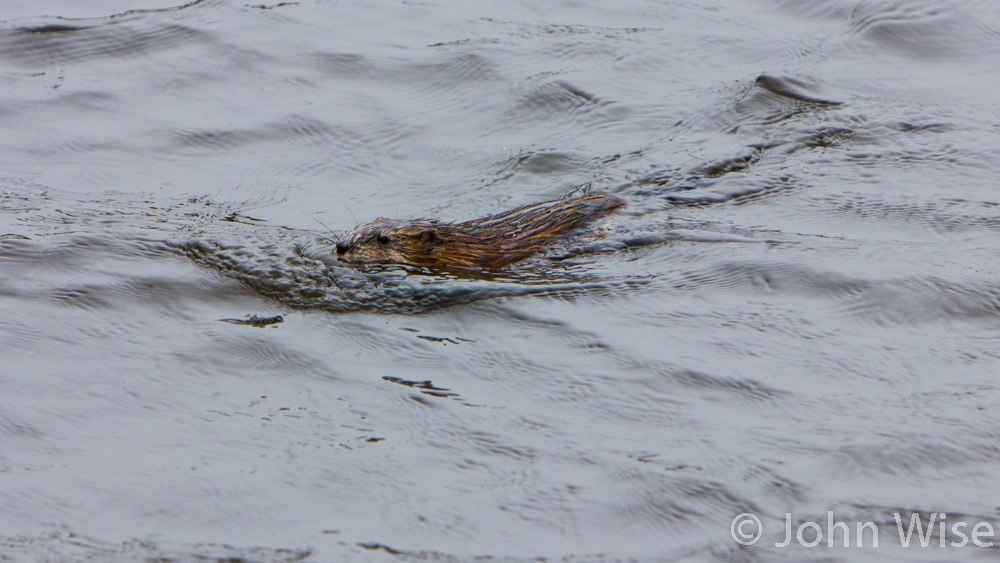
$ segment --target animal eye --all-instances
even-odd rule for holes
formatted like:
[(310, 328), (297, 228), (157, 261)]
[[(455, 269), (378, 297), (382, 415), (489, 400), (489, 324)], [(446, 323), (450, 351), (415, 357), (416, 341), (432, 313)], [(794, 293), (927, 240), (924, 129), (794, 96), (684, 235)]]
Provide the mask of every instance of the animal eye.
[(379, 243), (384, 245), (389, 243), (389, 237), (383, 234), (384, 235), (379, 236), (378, 239), (377, 239)]

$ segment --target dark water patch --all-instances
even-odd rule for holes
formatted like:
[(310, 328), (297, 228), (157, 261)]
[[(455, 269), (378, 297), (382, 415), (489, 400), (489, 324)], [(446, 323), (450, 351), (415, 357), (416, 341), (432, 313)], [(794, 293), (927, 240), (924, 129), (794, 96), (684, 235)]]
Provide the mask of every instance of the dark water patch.
[[(385, 163), (404, 140), (416, 134), (414, 130), (391, 123), (383, 122), (333, 127), (319, 120), (305, 119), (293, 115), (277, 121), (242, 130), (209, 130), (169, 131), (171, 150), (184, 156), (203, 155), (208, 151), (235, 153), (253, 151), (261, 154), (260, 172), (269, 176), (286, 176), (299, 179), (318, 178), (328, 185), (330, 175), (359, 175), (369, 177), (383, 177), (391, 174)], [(285, 146), (280, 158), (260, 153), (273, 146)]]
[(230, 563), (272, 562), (277, 563), (291, 563), (308, 559), (312, 552), (308, 549), (297, 548), (293, 549), (265, 547), (241, 547), (223, 544), (208, 543), (187, 545), (140, 538), (107, 541), (78, 534), (63, 527), (40, 535), (7, 537), (0, 539), (5, 554), (14, 560), (35, 561), (85, 561), (146, 562), (150, 561), (188, 563), (211, 561)]
[(522, 97), (522, 107), (531, 111), (555, 112), (566, 111), (572, 111), (582, 107), (598, 105), (604, 103), (600, 98), (562, 80), (542, 82)]
[[(53, 13), (45, 14), (71, 26), (76, 22), (98, 19), (108, 19), (119, 18), (136, 15), (178, 12), (199, 6), (208, 6), (221, 4), (220, 0), (193, 0), (179, 4), (172, 3), (168, 0), (145, 2), (160, 5), (156, 7), (136, 8), (120, 12), (99, 13), (100, 6), (85, 6), (92, 9), (91, 15), (76, 15), (72, 17), (64, 13), (56, 14), (55, 11), (64, 12), (73, 12), (72, 8), (79, 8), (79, 6), (67, 5), (55, 7), (43, 5), (42, 10), (53, 9)], [(54, 32), (58, 33), (61, 23), (50, 24), (56, 28)], [(11, 22), (21, 20), (7, 20)]]
[(502, 458), (508, 458), (520, 463), (539, 459), (543, 456), (535, 447), (525, 444), (512, 443), (499, 433), (484, 430), (464, 429), (452, 429), (443, 434), (456, 443), (448, 446), (449, 450), (453, 448), (468, 452), (472, 455), (484, 456), (490, 459), (494, 453)]
[(238, 325), (247, 326), (251, 326), (257, 328), (263, 328), (283, 323), (284, 321), (283, 317), (279, 315), (268, 317), (263, 317), (253, 314), (249, 314), (243, 319), (228, 318), (226, 319), (220, 319), (220, 322), (225, 322)]
[(682, 536), (691, 528), (699, 526), (703, 521), (730, 514), (738, 514), (748, 511), (761, 512), (749, 499), (742, 497), (722, 483), (681, 475), (673, 475), (644, 468), (632, 468), (618, 471), (611, 480), (628, 491), (626, 497), (617, 508), (619, 518), (633, 527), (648, 533), (654, 531), (675, 537)]
[[(745, 142), (745, 148), (717, 156), (702, 164), (678, 165), (649, 164), (630, 181), (615, 188), (641, 201), (658, 195), (677, 205), (693, 206), (726, 203), (747, 204), (777, 197), (788, 199), (798, 192), (808, 193), (816, 184), (829, 184), (831, 174), (856, 183), (854, 172), (843, 167), (861, 165), (874, 170), (864, 182), (868, 184), (884, 183), (907, 184), (917, 180), (890, 175), (897, 169), (910, 176), (917, 173), (918, 167), (935, 170), (956, 169), (963, 177), (943, 175), (939, 181), (965, 185), (989, 177), (986, 170), (997, 155), (981, 144), (986, 128), (982, 123), (943, 120), (931, 107), (921, 111), (878, 100), (854, 100), (849, 104), (828, 103), (820, 86), (806, 81), (802, 93), (793, 90), (799, 79), (790, 79), (778, 85), (766, 84), (767, 88), (755, 86), (733, 106), (709, 109), (705, 121), (716, 119), (726, 127), (739, 121), (737, 128), (727, 131), (738, 141)], [(758, 109), (772, 103), (779, 108), (789, 105), (791, 111), (778, 120), (760, 120), (755, 118)], [(886, 116), (886, 120), (873, 120), (867, 115), (876, 109)], [(762, 104), (746, 101), (754, 98), (753, 90), (761, 90)], [(836, 186), (824, 187), (824, 193), (837, 193)], [(794, 113), (805, 107), (805, 113)]]
[(85, 28), (78, 26), (73, 26), (62, 24), (48, 24), (46, 25), (41, 25), (32, 27), (28, 26), (18, 28), (18, 30), (24, 33), (64, 33), (78, 31)]
[[(667, 186), (675, 190), (684, 189), (692, 189), (694, 186), (690, 184), (698, 183), (696, 178), (694, 182), (689, 181), (685, 184), (674, 186), (672, 184), (683, 181), (687, 179), (684, 175), (680, 168), (672, 167), (674, 168), (658, 167), (655, 171), (645, 173), (635, 180), (628, 183), (619, 188), (632, 188), (632, 193), (638, 196), (648, 196), (663, 193), (664, 189), (658, 189)], [(644, 189), (634, 189), (643, 187), (650, 186), (650, 188)]]
[[(41, 237), (37, 239), (0, 241), (0, 263), (8, 265), (0, 275), (0, 295), (17, 296), (23, 302), (49, 303), (93, 314), (118, 312), (130, 320), (128, 309), (135, 306), (145, 307), (163, 317), (192, 321), (190, 306), (194, 303), (220, 303), (241, 299), (241, 288), (209, 282), (192, 271), (176, 270), (178, 252), (170, 245), (162, 242), (121, 237), (88, 235), (69, 237)], [(111, 328), (124, 334), (131, 330), (128, 326)]]
[(946, 133), (954, 131), (957, 127), (953, 124), (947, 123), (925, 123), (905, 122), (887, 123), (888, 127), (904, 134), (917, 133)]
[(935, 276), (880, 279), (853, 278), (840, 272), (796, 267), (788, 264), (723, 263), (695, 271), (681, 272), (664, 280), (675, 290), (692, 290), (698, 293), (740, 290), (756, 294), (791, 295), (805, 296), (827, 300), (834, 310), (860, 320), (879, 325), (911, 325), (945, 321), (983, 323), (992, 326), (1000, 322), (1000, 283), (974, 277), (965, 280), (943, 279)]
[[(899, 121), (890, 117), (882, 122), (865, 116), (869, 109), (868, 104), (883, 103), (869, 100), (854, 101), (853, 111), (841, 111), (826, 122), (792, 131), (774, 148), (787, 155), (804, 149), (827, 155), (826, 163), (842, 159), (841, 154), (853, 159), (851, 166), (857, 161), (857, 155), (869, 154), (872, 159), (883, 158), (886, 164), (899, 159), (910, 166), (922, 160), (931, 165), (938, 160), (975, 166), (990, 156), (982, 149), (966, 143), (964, 138), (972, 139), (981, 137), (982, 124), (943, 121), (929, 111), (916, 112), (911, 108), (907, 109), (886, 107), (881, 110), (888, 115), (900, 109)], [(949, 135), (945, 138), (934, 139), (938, 135)], [(833, 153), (822, 153), (826, 149)]]
[(663, 28), (651, 27), (607, 27), (587, 25), (558, 24), (554, 23), (541, 25), (529, 25), (522, 22), (509, 21), (505, 22), (489, 18), (488, 21), (510, 26), (518, 26), (519, 30), (510, 32), (510, 34), (525, 39), (587, 36), (591, 37), (595, 36), (599, 39), (630, 39), (635, 36), (643, 33), (661, 31)]
[(799, 183), (798, 179), (787, 174), (776, 176), (755, 174), (751, 174), (727, 176), (715, 182), (699, 181), (694, 183), (686, 182), (674, 186), (657, 195), (675, 207), (699, 207), (722, 204), (743, 205), (750, 204), (773, 197), (785, 197), (796, 191), (808, 187)]
[(518, 172), (533, 174), (554, 174), (574, 171), (586, 166), (587, 162), (585, 158), (575, 155), (553, 151), (539, 150), (532, 150), (512, 156), (503, 163), (497, 173), (503, 175), (504, 171), (508, 172), (507, 178)]
[(4, 186), (0, 191), (0, 212), (12, 214), (23, 214), (27, 212), (36, 212), (42, 210), (47, 204), (48, 197), (46, 189), (42, 186), (26, 185), (24, 181), (14, 181), (4, 177), (0, 182), (0, 186)]
[[(12, 350), (27, 349), (51, 337), (51, 332), (46, 329), (34, 327), (30, 324), (17, 319), (0, 319), (0, 333), (2, 331), (3, 345)], [(29, 291), (11, 288), (0, 284), (0, 299), (9, 302), (19, 299)]]
[(152, 258), (176, 255), (169, 244), (161, 241), (121, 238), (112, 236), (104, 237), (81, 235), (54, 239), (45, 236), (0, 239), (0, 260), (18, 264), (23, 273), (34, 267), (39, 268), (71, 268), (90, 264), (90, 253), (128, 258), (133, 257), (148, 257)]
[[(898, 529), (897, 514), (902, 523), (904, 533), (909, 526), (911, 517), (916, 514), (920, 519), (923, 527), (927, 531), (927, 523), (931, 521), (931, 515), (936, 513), (938, 522), (942, 514), (947, 515), (946, 539), (949, 543), (953, 539), (957, 542), (961, 540), (952, 536), (951, 522), (967, 522), (970, 527), (979, 522), (989, 523), (996, 529), (1000, 529), (1000, 521), (996, 512), (987, 512), (973, 513), (956, 510), (945, 503), (936, 509), (929, 508), (925, 506), (891, 506), (857, 503), (845, 508), (845, 512), (849, 510), (858, 516), (851, 516), (850, 521), (875, 522), (882, 533), (898, 536)], [(936, 527), (932, 535), (933, 541), (930, 545), (937, 547), (940, 528)], [(919, 545), (919, 541), (916, 536), (916, 527), (914, 527), (913, 546)], [(967, 527), (966, 534), (970, 531)]]
[(566, 381), (564, 376), (559, 370), (541, 363), (533, 361), (524, 354), (516, 351), (492, 349), (484, 351), (476, 357), (481, 364), (481, 377), (489, 381), (517, 380), (527, 378), (560, 378), (558, 396), (562, 399), (572, 400), (583, 395), (590, 395), (593, 391), (592, 386), (588, 383), (574, 379), (570, 381)]
[(414, 338), (410, 335), (393, 332), (386, 334), (383, 328), (384, 323), (372, 322), (366, 323), (342, 317), (334, 326), (324, 327), (323, 333), (330, 341), (341, 343), (350, 342), (351, 346), (371, 354), (380, 354), (390, 350), (392, 355), (407, 359), (407, 365), (418, 365), (439, 366), (443, 357), (440, 344), (436, 345), (422, 339)]
[(851, 280), (839, 273), (826, 275), (820, 272), (797, 268), (787, 265), (769, 265), (749, 263), (720, 263), (701, 269), (675, 273), (668, 282), (675, 290), (691, 290), (699, 292), (727, 291), (737, 289), (751, 290), (755, 288), (765, 290), (777, 290), (783, 292), (788, 292), (795, 288), (797, 293), (804, 291), (813, 296), (835, 296), (857, 294), (869, 285), (862, 280)]
[[(362, 151), (383, 151), (411, 133), (402, 128), (385, 125), (369, 125), (358, 128), (334, 127), (322, 121), (293, 115), (280, 121), (261, 125), (253, 129), (206, 131), (183, 131), (171, 133), (181, 147), (201, 152), (205, 149), (216, 150), (230, 150), (253, 144), (293, 143), (324, 146), (326, 151), (338, 151), (339, 159), (350, 160), (350, 154)], [(308, 158), (316, 159), (321, 155), (313, 155)]]
[[(708, 241), (710, 235), (701, 238), (697, 235), (679, 232), (675, 230), (667, 233), (648, 233), (638, 232), (622, 233), (610, 238), (576, 244), (565, 250), (549, 252), (547, 257), (557, 261), (570, 260), (580, 257), (589, 257), (591, 261), (598, 255), (632, 251), (638, 249), (660, 245), (675, 240), (695, 240)], [(727, 242), (738, 242), (733, 238), (728, 238)], [(713, 241), (721, 241), (717, 236)], [(740, 239), (739, 241), (747, 242), (747, 239)]]
[[(805, 242), (801, 236), (764, 229), (739, 228), (728, 224), (722, 224), (704, 221), (685, 221), (681, 219), (672, 219), (667, 221), (655, 220), (647, 220), (633, 231), (613, 240), (590, 243), (587, 247), (593, 246), (591, 253), (618, 251), (623, 248), (630, 250), (656, 246), (674, 241), (682, 241), (719, 244), (728, 243), (768, 245), (770, 247), (781, 245), (795, 245)], [(673, 209), (692, 207), (687, 205), (673, 207)], [(701, 207), (697, 204), (693, 207)]]
[[(552, 374), (554, 381), (547, 383), (554, 403), (568, 405), (585, 413), (588, 418), (613, 427), (623, 423), (639, 435), (646, 430), (661, 428), (677, 428), (693, 424), (688, 408), (690, 404), (683, 393), (677, 393), (685, 387), (659, 373), (643, 371), (623, 381), (612, 377), (593, 374), (574, 376), (568, 376), (558, 372)], [(618, 353), (608, 352), (619, 361), (615, 364), (634, 367), (638, 363), (622, 357)]]
[(416, 338), (428, 341), (437, 343), (441, 343), (447, 345), (448, 343), (453, 344), (457, 344), (460, 342), (447, 337), (441, 337), (426, 335), (417, 335)]
[[(883, 475), (940, 475), (940, 471), (955, 471), (961, 468), (987, 463), (996, 463), (1000, 457), (1000, 449), (979, 439), (967, 438), (960, 441), (945, 443), (929, 441), (920, 433), (908, 436), (901, 436), (903, 441), (890, 443), (883, 441), (878, 443), (849, 445), (837, 449), (832, 452), (834, 458), (839, 459), (837, 466), (845, 473), (858, 472)], [(963, 428), (966, 432), (975, 429)]]
[(399, 384), (408, 387), (417, 389), (422, 393), (429, 396), (441, 398), (454, 397), (459, 397), (458, 393), (454, 393), (448, 388), (434, 386), (431, 380), (419, 381), (412, 381), (393, 376), (383, 376), (383, 380)]
[[(449, 337), (415, 334), (416, 338), (423, 340), (445, 344), (449, 343), (453, 344), (468, 343), (476, 343), (476, 341), (467, 338), (463, 338), (458, 336)], [(420, 330), (406, 327), (400, 327), (400, 330), (419, 334)]]
[(716, 178), (732, 172), (741, 172), (745, 171), (755, 164), (760, 161), (761, 153), (757, 150), (756, 152), (727, 159), (706, 165), (693, 171), (695, 175), (711, 178)]
[(647, 204), (651, 198), (661, 199), (678, 206), (692, 206), (715, 205), (728, 202), (742, 204), (777, 195), (787, 196), (795, 190), (803, 187), (797, 171), (789, 169), (783, 162), (786, 149), (780, 146), (750, 145), (740, 154), (726, 157), (688, 168), (658, 168), (622, 185), (616, 186), (615, 190), (638, 200), (646, 212), (654, 209)]
[(679, 385), (694, 389), (700, 389), (712, 392), (720, 392), (732, 394), (741, 400), (760, 401), (775, 401), (787, 396), (787, 393), (779, 389), (770, 387), (758, 381), (731, 378), (686, 370), (671, 370), (664, 374)]
[(740, 81), (732, 87), (712, 94), (713, 102), (699, 112), (677, 124), (676, 135), (688, 130), (695, 131), (716, 132), (748, 138), (747, 144), (772, 145), (787, 143), (787, 128), (809, 127), (832, 118), (845, 105), (831, 86), (802, 75), (774, 75), (765, 73), (757, 76), (752, 83)]
[(403, 73), (398, 77), (402, 82), (419, 78), (421, 83), (434, 90), (445, 90), (456, 87), (467, 88), (478, 83), (488, 83), (497, 82), (503, 80), (503, 74), (492, 58), (475, 53), (467, 53), (446, 58), (442, 61), (433, 63), (401, 66)]
[(847, 193), (803, 198), (803, 202), (820, 212), (827, 215), (871, 222), (884, 222), (901, 225), (914, 225), (929, 232), (944, 234), (986, 232), (996, 232), (1000, 227), (1000, 203), (993, 201), (972, 201), (939, 197), (929, 199), (912, 197), (888, 199), (873, 194)]
[[(746, 205), (759, 202), (767, 199), (791, 196), (793, 192), (806, 190), (810, 187), (802, 183), (800, 179), (790, 175), (783, 175), (775, 177), (765, 177), (756, 181), (727, 183), (722, 186), (714, 186), (713, 193), (710, 197), (713, 201), (720, 203), (728, 201), (735, 205)], [(719, 191), (720, 187), (725, 189)]]
[[(792, 312), (780, 312), (772, 309), (767, 316), (753, 309), (747, 310), (707, 311), (682, 309), (665, 314), (652, 314), (647, 317), (656, 325), (669, 326), (697, 326), (717, 330), (744, 330), (775, 335), (792, 341), (799, 340), (822, 340), (836, 337), (836, 331), (825, 329), (814, 319)], [(677, 368), (659, 368), (668, 373)]]
[(915, 60), (930, 62), (966, 59), (986, 53), (996, 53), (1000, 44), (1000, 28), (990, 23), (997, 19), (996, 3), (980, 0), (907, 1), (893, 0), (878, 0), (859, 3), (836, 0), (826, 0), (815, 2), (796, 2), (788, 0), (779, 0), (775, 2), (783, 13), (800, 15), (810, 20), (824, 20), (840, 25), (835, 35), (836, 41), (827, 40), (823, 48), (817, 48), (816, 56), (845, 47), (877, 56), (887, 52)]
[(805, 79), (761, 74), (756, 80), (754, 86), (755, 91), (751, 93), (748, 103), (752, 104), (755, 98), (759, 97), (762, 93), (810, 105), (833, 107), (838, 106), (842, 103), (818, 97), (824, 93), (817, 83)]
[(777, 76), (762, 74), (755, 81), (752, 87), (725, 114), (720, 115), (722, 123), (730, 125), (727, 132), (731, 134), (739, 132), (741, 127), (749, 125), (756, 127), (777, 125), (792, 120), (806, 117), (841, 106), (841, 102), (830, 100), (818, 83), (803, 77)]
[[(297, 350), (278, 342), (256, 331), (248, 335), (246, 331), (224, 330), (212, 331), (209, 339), (204, 344), (204, 348), (215, 350), (218, 356), (212, 366), (198, 367), (193, 368), (209, 377), (219, 373), (253, 373), (262, 378), (308, 377), (319, 380), (332, 381), (340, 378), (338, 371), (310, 353)], [(187, 349), (174, 352), (182, 357), (201, 356), (202, 352), (196, 349)]]
[(461, 47), (473, 44), (483, 45), (488, 44), (497, 44), (501, 43), (500, 40), (493, 38), (480, 38), (475, 40), (471, 39), (461, 39), (450, 41), (443, 41), (427, 45), (428, 47), (437, 48)]
[(886, 167), (909, 168), (915, 165), (924, 164), (961, 165), (969, 154), (966, 149), (961, 149), (953, 147), (935, 147), (933, 148), (919, 148), (903, 151), (884, 150), (876, 152), (854, 151), (847, 154), (847, 158), (855, 165), (871, 167)]
[(660, 428), (675, 428), (696, 427), (703, 424), (714, 426), (726, 421), (700, 422), (692, 409), (706, 402), (727, 404), (731, 409), (755, 411), (793, 404), (805, 404), (809, 402), (783, 390), (737, 372), (732, 375), (713, 374), (665, 364), (657, 360), (644, 360), (630, 357), (615, 346), (600, 351), (600, 358), (611, 362), (617, 368), (633, 374), (625, 379), (599, 376), (591, 374), (570, 378), (558, 373), (543, 376), (555, 379), (547, 385), (552, 399), (585, 412), (587, 417), (614, 425), (625, 423), (640, 437), (648, 430)]
[(35, 440), (43, 438), (44, 432), (34, 427), (22, 422), (5, 417), (0, 417), (0, 433), (10, 438), (21, 439)]
[(586, 61), (590, 63), (601, 61), (617, 65), (631, 58), (632, 54), (627, 47), (628, 44), (642, 42), (646, 35), (655, 34), (663, 28), (639, 27), (630, 27), (618, 28), (578, 25), (553, 24), (541, 26), (527, 26), (520, 24), (518, 30), (507, 33), (533, 42), (544, 44), (546, 55), (554, 60), (572, 64), (577, 61)]
[(316, 53), (309, 57), (312, 65), (326, 76), (339, 80), (391, 81), (397, 84), (408, 92), (435, 92), (450, 91), (455, 88), (467, 89), (479, 83), (488, 83), (501, 80), (502, 75), (492, 59), (476, 53), (469, 53), (440, 57), (444, 60), (433, 62), (417, 62), (405, 60), (379, 59), (348, 52)]
[(63, 144), (52, 147), (51, 151), (36, 151), (39, 152), (47, 152), (46, 156), (68, 155), (74, 153), (96, 153), (119, 152), (127, 152), (126, 147), (102, 140), (90, 139), (74, 139)]
[(985, 52), (1000, 53), (1000, 28), (988, 25), (979, 12), (983, 10), (996, 12), (995, 4), (984, 2), (975, 3), (950, 1), (946, 2), (882, 0), (860, 4), (851, 12), (849, 24), (849, 36), (855, 40), (859, 39), (870, 46), (924, 61), (953, 59), (958, 56), (980, 56)]
[[(0, 59), (25, 67), (42, 67), (65, 64), (73, 64), (105, 58), (119, 59), (144, 55), (155, 52), (161, 52), (196, 43), (211, 43), (210, 38), (204, 32), (192, 27), (137, 17), (127, 17), (71, 26), (44, 24), (4, 29), (0, 28)], [(38, 30), (57, 29), (58, 33)]]
[(851, 128), (843, 127), (832, 126), (828, 127), (822, 127), (818, 130), (813, 132), (809, 132), (801, 136), (795, 143), (806, 149), (824, 149), (845, 148), (850, 146), (859, 140), (857, 132)]
[(466, 40), (460, 45), (477, 47), (486, 44), (495, 44), (507, 49), (518, 48), (521, 54), (526, 48), (531, 55), (525, 58), (521, 65), (531, 67), (531, 62), (539, 58), (538, 51), (544, 52), (544, 58), (570, 64), (585, 61), (589, 64), (601, 62), (617, 65), (626, 64), (636, 57), (627, 46), (643, 42), (650, 35), (655, 35), (664, 29), (657, 27), (613, 27), (560, 23), (539, 24), (535, 22), (502, 20), (493, 18), (484, 18), (492, 37)]
[(279, 2), (272, 4), (262, 4), (248, 5), (246, 6), (254, 9), (265, 10), (271, 10), (288, 6), (292, 6), (300, 4), (298, 2)]
[(106, 295), (102, 297), (101, 293), (107, 293), (100, 288), (78, 287), (70, 289), (57, 289), (51, 292), (50, 299), (71, 306), (80, 308), (86, 310), (107, 309), (112, 307), (113, 303)]
[(522, 87), (523, 93), (518, 100), (516, 106), (501, 117), (500, 122), (504, 127), (509, 126), (510, 122), (521, 123), (528, 121), (558, 122), (580, 120), (592, 122), (596, 119), (592, 114), (600, 111), (611, 103), (564, 80), (552, 80), (547, 76), (529, 78)]
[(274, 125), (276, 136), (280, 138), (290, 138), (294, 140), (298, 140), (303, 139), (309, 142), (316, 142), (323, 143), (328, 142), (330, 137), (343, 135), (345, 131), (339, 131), (323, 121), (299, 116), (291, 116), (279, 123)]
[[(270, 191), (245, 201), (217, 202), (205, 196), (163, 200), (151, 196), (135, 195), (122, 199), (112, 194), (79, 196), (38, 186), (11, 183), (8, 191), (0, 192), (0, 210), (6, 206), (12, 213), (6, 217), (30, 238), (58, 235), (80, 235), (82, 245), (114, 245), (129, 239), (118, 236), (129, 232), (137, 243), (132, 250), (140, 253), (147, 249), (154, 255), (161, 250), (168, 233), (184, 233), (195, 234), (218, 229), (218, 222), (232, 222), (248, 210), (272, 205), (281, 199), (280, 194)], [(108, 236), (89, 237), (95, 234)]]
[(373, 71), (374, 61), (368, 57), (360, 54), (343, 52), (344, 53), (317, 53), (310, 57), (315, 68), (327, 74), (332, 78), (345, 79), (364, 77), (376, 77), (377, 73)]
[(251, 143), (262, 137), (257, 131), (251, 130), (243, 131), (186, 132), (180, 132), (174, 133), (180, 145), (198, 150), (202, 149), (225, 150), (237, 148), (245, 144)]
[(1000, 321), (1000, 283), (978, 280), (960, 281), (931, 278), (911, 278), (880, 283), (863, 292), (846, 300), (845, 310), (861, 319), (879, 324), (892, 324), (911, 325), (923, 323), (958, 321), (963, 322), (984, 322), (993, 326)]
[[(97, 90), (69, 89), (59, 88), (64, 76), (60, 73), (41, 73), (36, 77), (21, 81), (22, 87), (14, 89), (8, 97), (0, 102), (0, 114), (9, 114), (12, 118), (10, 124), (24, 124), (30, 132), (31, 123), (35, 122), (38, 115), (47, 115), (53, 117), (57, 114), (72, 119), (98, 118), (120, 108), (125, 101), (116, 94)], [(23, 146), (17, 145), (16, 150), (40, 156), (48, 156), (60, 152), (59, 141), (66, 144), (81, 143), (91, 143), (90, 138), (99, 136), (100, 132), (94, 131), (80, 131), (79, 136), (88, 140), (78, 140), (68, 136), (59, 136), (52, 139), (52, 144)], [(27, 89), (32, 87), (48, 88), (52, 95), (43, 100), (34, 99), (21, 93), (22, 88)], [(96, 147), (111, 150), (124, 150), (127, 145), (106, 141), (102, 141), (106, 144)]]

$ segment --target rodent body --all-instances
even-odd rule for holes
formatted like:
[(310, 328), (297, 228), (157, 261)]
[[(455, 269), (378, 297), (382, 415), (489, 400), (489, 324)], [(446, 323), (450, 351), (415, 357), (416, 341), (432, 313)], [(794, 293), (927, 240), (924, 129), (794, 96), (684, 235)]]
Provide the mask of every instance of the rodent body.
[(447, 223), (432, 219), (394, 220), (382, 218), (358, 227), (336, 246), (338, 254), (346, 261), (368, 263), (395, 263), (426, 267), (451, 268), (500, 268), (530, 256), (551, 243), (624, 206), (625, 201), (615, 196), (604, 194), (591, 194), (575, 198), (544, 202), (522, 207), (503, 213), (460, 223)]

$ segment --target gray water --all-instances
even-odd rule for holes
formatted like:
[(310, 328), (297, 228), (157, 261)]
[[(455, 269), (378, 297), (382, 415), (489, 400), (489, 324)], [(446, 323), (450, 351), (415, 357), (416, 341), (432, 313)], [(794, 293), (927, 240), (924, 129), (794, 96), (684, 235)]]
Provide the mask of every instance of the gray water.
[[(6, 0), (0, 10), (0, 557), (12, 561), (521, 561), (850, 561), (996, 559), (1000, 536), (1000, 184), (1000, 4), (990, 1), (722, 0), (597, 2), (294, 2)], [(338, 262), (328, 240), (378, 216), (464, 220), (589, 191), (614, 193), (629, 202), (604, 236), (583, 236), (500, 273), (472, 277), (393, 266), (357, 267)], [(851, 526), (850, 547), (781, 545), (786, 520), (827, 524), (828, 513)], [(901, 546), (895, 517), (947, 515), (946, 545)], [(760, 518), (765, 533), (753, 546), (736, 543), (730, 523), (746, 511)], [(992, 548), (958, 544), (957, 523), (993, 525)], [(854, 525), (877, 525), (879, 547), (868, 533), (859, 549)]]

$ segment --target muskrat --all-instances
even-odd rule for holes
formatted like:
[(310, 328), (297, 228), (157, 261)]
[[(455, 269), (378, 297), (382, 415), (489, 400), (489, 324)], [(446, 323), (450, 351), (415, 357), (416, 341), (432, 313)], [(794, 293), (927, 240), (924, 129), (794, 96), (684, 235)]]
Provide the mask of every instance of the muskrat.
[(451, 268), (499, 268), (531, 256), (545, 246), (624, 206), (625, 200), (608, 194), (590, 194), (576, 198), (543, 202), (518, 208), (507, 212), (460, 223), (442, 222), (434, 219), (392, 220), (383, 217), (358, 227), (336, 246), (337, 252), (346, 261), (368, 263), (395, 263), (426, 267)]

